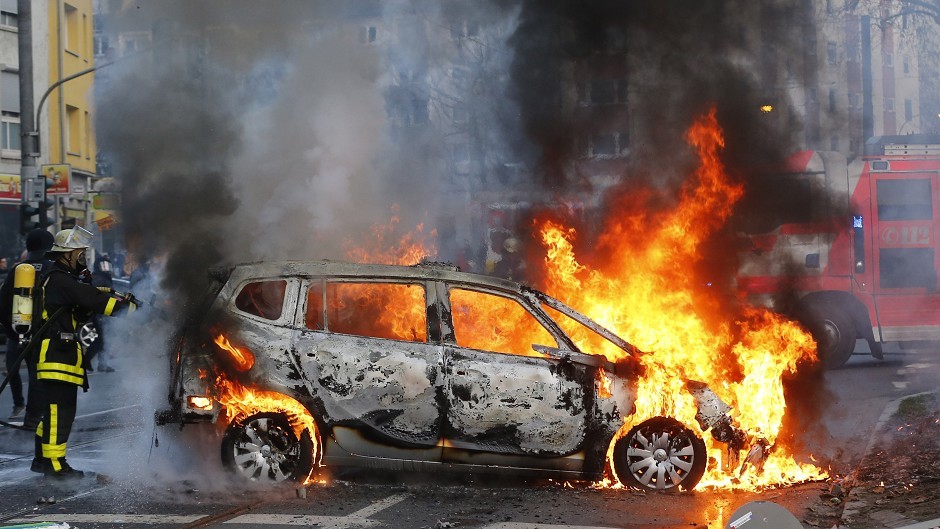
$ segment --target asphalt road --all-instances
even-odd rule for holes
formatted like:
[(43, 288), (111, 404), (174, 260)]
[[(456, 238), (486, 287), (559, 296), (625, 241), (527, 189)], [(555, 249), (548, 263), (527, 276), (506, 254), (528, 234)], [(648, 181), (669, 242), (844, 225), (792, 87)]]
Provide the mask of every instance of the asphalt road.
[[(830, 483), (809, 483), (755, 494), (703, 490), (685, 494), (650, 494), (625, 490), (600, 489), (581, 483), (530, 482), (433, 475), (406, 476), (360, 472), (340, 475), (301, 490), (292, 485), (264, 491), (232, 480), (220, 468), (218, 448), (200, 442), (186, 430), (153, 427), (151, 416), (164, 391), (158, 378), (139, 374), (130, 378), (130, 361), (118, 357), (116, 373), (96, 373), (91, 376), (92, 391), (79, 395), (79, 411), (69, 448), (69, 461), (74, 467), (106, 474), (110, 480), (91, 476), (69, 485), (50, 485), (43, 477), (29, 472), (33, 443), (31, 434), (5, 429), (0, 430), (0, 526), (46, 521), (64, 523), (77, 528), (248, 527), (313, 526), (323, 528), (394, 527), (407, 529), (432, 528), (543, 529), (724, 527), (732, 513), (747, 502), (759, 500), (777, 503), (804, 521)], [(910, 394), (936, 389), (940, 352), (937, 347), (908, 351), (890, 347), (883, 362), (858, 353), (845, 368), (825, 373), (825, 400), (816, 403), (825, 432), (819, 439), (819, 453), (831, 460), (834, 474), (850, 472), (863, 454), (875, 422), (888, 402)], [(0, 397), (0, 409), (5, 415), (12, 406), (7, 390)]]

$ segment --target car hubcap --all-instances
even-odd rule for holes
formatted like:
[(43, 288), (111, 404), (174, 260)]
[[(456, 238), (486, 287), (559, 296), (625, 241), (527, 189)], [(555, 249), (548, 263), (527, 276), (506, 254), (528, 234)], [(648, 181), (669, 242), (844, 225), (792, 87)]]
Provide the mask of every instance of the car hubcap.
[(279, 482), (289, 478), (297, 467), (300, 451), (299, 443), (294, 439), (293, 435), (269, 418), (258, 418), (245, 423), (241, 429), (241, 436), (234, 446), (234, 462), (239, 472), (253, 480)]
[(689, 436), (667, 431), (651, 431), (647, 429), (640, 429), (629, 441), (627, 456), (630, 471), (639, 483), (651, 489), (666, 489), (678, 486), (688, 475), (693, 466), (694, 458), (694, 447)]

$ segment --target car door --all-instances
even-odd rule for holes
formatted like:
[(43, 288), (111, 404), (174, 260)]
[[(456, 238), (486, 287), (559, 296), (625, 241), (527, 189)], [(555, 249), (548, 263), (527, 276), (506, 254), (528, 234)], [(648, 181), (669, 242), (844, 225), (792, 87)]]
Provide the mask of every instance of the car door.
[[(443, 288), (447, 301), (443, 319), (446, 327), (452, 329), (452, 335), (445, 336), (444, 360), (446, 414), (444, 462), (488, 464), (521, 464), (518, 459), (508, 460), (501, 456), (533, 455), (558, 457), (574, 453), (581, 447), (585, 439), (589, 393), (593, 391), (593, 378), (586, 365), (547, 357), (532, 348), (556, 348), (559, 342), (535, 315), (534, 305), (519, 296), (487, 289), (452, 285)], [(559, 465), (547, 457), (542, 461), (546, 467)], [(540, 467), (539, 461), (527, 461), (526, 465)]]
[(940, 293), (938, 289), (937, 243), (938, 205), (934, 199), (938, 196), (938, 179), (934, 172), (873, 172), (871, 180), (873, 222), (872, 237), (876, 238), (873, 246), (875, 294), (883, 341), (915, 338), (940, 337), (940, 328), (936, 316), (940, 311)]
[[(440, 459), (440, 441), (443, 415), (438, 398), (442, 385), (443, 350), (440, 341), (440, 325), (433, 295), (423, 282), (334, 279), (314, 279), (305, 284), (306, 298), (302, 328), (297, 334), (296, 348), (305, 381), (320, 408), (321, 420), (341, 447), (352, 454), (388, 457), (405, 457), (436, 461)], [(398, 448), (407, 451), (400, 454), (382, 447)]]

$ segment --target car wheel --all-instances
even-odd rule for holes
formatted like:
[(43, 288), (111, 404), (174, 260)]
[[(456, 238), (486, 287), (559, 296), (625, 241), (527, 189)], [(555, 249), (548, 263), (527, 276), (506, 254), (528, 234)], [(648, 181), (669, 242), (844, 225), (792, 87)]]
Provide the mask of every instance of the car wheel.
[(96, 341), (99, 335), (97, 328), (92, 321), (88, 321), (80, 328), (78, 333), (80, 342), (86, 350)]
[(233, 422), (227, 429), (222, 441), (222, 460), (227, 468), (244, 477), (253, 481), (276, 483), (287, 480), (296, 481), (304, 480), (310, 472), (313, 462), (313, 443), (309, 432), (305, 431), (299, 440), (296, 436), (285, 415), (278, 413), (259, 413)]
[(614, 467), (618, 478), (624, 485), (643, 490), (691, 490), (701, 480), (706, 467), (707, 455), (704, 441), (678, 421), (665, 417), (657, 417), (648, 420), (634, 427), (623, 437), (617, 441), (614, 450)]
[(847, 312), (833, 303), (810, 303), (803, 310), (802, 319), (817, 342), (820, 359), (828, 370), (843, 366), (853, 354), (857, 337), (854, 323)]

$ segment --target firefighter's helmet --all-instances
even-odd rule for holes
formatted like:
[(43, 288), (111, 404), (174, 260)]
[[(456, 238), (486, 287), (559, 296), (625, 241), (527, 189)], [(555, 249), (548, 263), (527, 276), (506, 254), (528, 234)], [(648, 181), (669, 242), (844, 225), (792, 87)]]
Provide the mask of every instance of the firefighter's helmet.
[(91, 246), (93, 234), (81, 227), (74, 227), (74, 228), (62, 230), (55, 235), (54, 243), (51, 252), (68, 252), (79, 249), (85, 249)]

